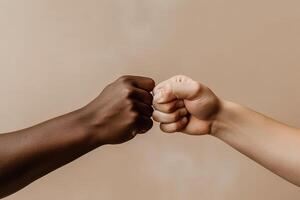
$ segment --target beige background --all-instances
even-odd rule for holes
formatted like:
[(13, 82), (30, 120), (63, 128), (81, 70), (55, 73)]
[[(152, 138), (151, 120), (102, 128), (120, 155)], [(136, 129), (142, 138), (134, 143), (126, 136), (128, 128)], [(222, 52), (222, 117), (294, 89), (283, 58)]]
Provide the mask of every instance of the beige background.
[[(96, 96), (106, 84), (123, 74), (138, 74), (152, 77), (158, 82), (176, 74), (186, 74), (210, 86), (220, 96), (246, 105), (292, 125), (300, 126), (300, 91), (300, 3), (296, 0), (254, 0), (248, 1), (230, 0), (86, 0), (0, 0), (0, 7), (0, 133), (27, 127), (42, 121), (70, 111), (84, 105)], [(123, 145), (102, 147), (72, 163), (37, 181), (7, 200), (48, 200), (61, 199), (84, 200), (102, 199), (113, 200), (169, 200), (197, 199), (218, 200), (238, 200), (242, 199), (277, 200), (287, 199), (295, 200), (300, 198), (300, 190), (294, 186), (271, 173), (216, 139), (209, 137), (192, 137), (176, 134), (171, 136), (162, 134), (156, 126), (147, 135), (139, 137)]]

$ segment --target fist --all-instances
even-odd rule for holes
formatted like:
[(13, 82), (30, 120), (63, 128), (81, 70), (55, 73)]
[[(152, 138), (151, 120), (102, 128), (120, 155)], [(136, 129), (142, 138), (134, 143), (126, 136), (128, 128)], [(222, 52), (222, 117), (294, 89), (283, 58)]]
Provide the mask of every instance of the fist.
[(157, 85), (154, 90), (154, 103), (155, 110), (153, 114), (153, 119), (160, 123), (161, 130), (167, 133), (180, 132), (192, 135), (199, 135), (210, 134), (212, 131), (212, 125), (220, 107), (220, 102), (216, 95), (207, 87), (195, 81), (188, 77), (181, 75), (177, 75)]
[(85, 120), (89, 130), (97, 139), (101, 144), (117, 144), (125, 142), (135, 137), (136, 134), (141, 134), (146, 132), (152, 127), (153, 123), (151, 118), (153, 111), (152, 105), (153, 97), (151, 93), (155, 85), (154, 81), (150, 78), (133, 76), (123, 76), (106, 87), (98, 97), (84, 108)]

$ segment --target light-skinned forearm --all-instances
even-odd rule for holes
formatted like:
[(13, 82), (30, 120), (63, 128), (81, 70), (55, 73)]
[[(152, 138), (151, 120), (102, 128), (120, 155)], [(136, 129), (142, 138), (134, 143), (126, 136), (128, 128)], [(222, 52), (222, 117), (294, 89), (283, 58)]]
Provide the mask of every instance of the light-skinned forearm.
[(234, 103), (226, 101), (221, 102), (221, 109), (212, 127), (212, 135), (220, 139), (234, 148), (273, 172), (300, 187), (300, 130), (276, 121), (254, 111)]

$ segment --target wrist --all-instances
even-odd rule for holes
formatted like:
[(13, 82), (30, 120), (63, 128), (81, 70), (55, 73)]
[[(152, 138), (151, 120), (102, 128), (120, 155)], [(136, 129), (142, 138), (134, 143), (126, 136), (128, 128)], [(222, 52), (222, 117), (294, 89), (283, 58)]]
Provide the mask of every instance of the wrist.
[(103, 141), (99, 138), (99, 135), (97, 131), (95, 131), (95, 128), (93, 122), (93, 118), (89, 112), (84, 108), (82, 108), (73, 112), (72, 113), (74, 120), (74, 127), (77, 131), (82, 137), (82, 141), (83, 139), (86, 143), (87, 144), (95, 148), (99, 147), (100, 146), (105, 145)]
[(242, 108), (243, 107), (233, 102), (228, 101), (224, 100), (220, 100), (220, 107), (215, 119), (212, 125), (212, 129), (211, 134), (212, 135), (219, 138), (226, 133), (233, 132), (234, 127), (234, 123), (239, 119), (239, 114), (238, 114), (241, 110)]

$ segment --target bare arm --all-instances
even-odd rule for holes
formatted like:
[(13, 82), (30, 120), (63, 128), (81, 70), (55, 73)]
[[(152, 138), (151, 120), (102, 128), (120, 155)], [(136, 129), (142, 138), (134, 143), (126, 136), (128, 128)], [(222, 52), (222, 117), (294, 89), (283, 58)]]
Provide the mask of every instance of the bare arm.
[(152, 106), (152, 96), (150, 93), (154, 86), (153, 80), (145, 77), (124, 76), (119, 79), (105, 88), (99, 96), (92, 102), (83, 108), (65, 115), (48, 121), (27, 129), (0, 135), (0, 198), (7, 196), (21, 189), (37, 179), (102, 145), (123, 143), (133, 138), (139, 133), (144, 133), (152, 127), (152, 123), (151, 116), (153, 111)]
[(214, 131), (212, 134), (247, 156), (259, 163), (273, 172), (300, 187), (300, 130), (281, 123), (254, 111), (234, 103), (225, 101), (223, 102), (219, 113), (213, 127)]
[(210, 134), (220, 139), (239, 151), (290, 182), (300, 186), (300, 130), (276, 121), (249, 109), (234, 103), (221, 100), (208, 88), (200, 83), (184, 76), (176, 76), (157, 85), (154, 90), (154, 105), (156, 109), (153, 115), (153, 119), (161, 123), (160, 127), (165, 133), (180, 132), (191, 135), (199, 135)]
[(76, 111), (33, 127), (19, 131), (0, 135), (0, 197), (4, 197), (15, 192), (32, 182), (57, 168), (66, 164), (95, 148), (101, 145), (92, 136), (88, 134), (88, 131), (83, 128), (81, 119), (80, 118), (80, 111)]

